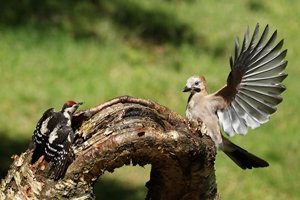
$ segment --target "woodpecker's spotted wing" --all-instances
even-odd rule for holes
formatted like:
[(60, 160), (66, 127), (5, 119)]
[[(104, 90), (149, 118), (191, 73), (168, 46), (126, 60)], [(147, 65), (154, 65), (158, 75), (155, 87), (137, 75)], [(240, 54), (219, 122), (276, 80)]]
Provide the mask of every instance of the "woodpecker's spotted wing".
[(32, 148), (34, 148), (33, 154), (32, 157), (31, 164), (35, 163), (43, 154), (44, 156), (44, 152), (46, 141), (48, 140), (49, 134), (49, 129), (47, 129), (48, 124), (50, 120), (54, 115), (54, 113), (55, 113), (53, 108), (49, 108), (51, 109), (46, 110), (43, 115), (38, 122), (34, 131), (34, 133), (32, 137)]
[(74, 137), (74, 133), (71, 127), (72, 126), (68, 126), (68, 120), (63, 113), (59, 112), (55, 112), (53, 108), (46, 111), (41, 118), (37, 124), (33, 137), (34, 152), (33, 153), (31, 163), (35, 163), (43, 154), (47, 162), (52, 162), (50, 173), (51, 177), (56, 180), (64, 176), (65, 173), (68, 166), (72, 161), (72, 156), (71, 145), (73, 142)]
[(283, 71), (287, 65), (285, 58), (287, 50), (281, 50), (283, 43), (283, 39), (276, 45), (274, 45), (277, 35), (277, 31), (274, 32), (268, 40), (269, 28), (267, 24), (260, 38), (258, 40), (259, 26), (257, 23), (251, 41), (249, 37), (249, 28), (246, 29), (242, 46), (240, 46), (238, 38), (235, 43), (235, 53), (234, 57), (230, 57), (230, 61), (231, 71), (228, 77), (226, 86), (214, 94), (217, 96), (222, 96), (228, 104), (226, 108), (217, 112), (220, 123), (226, 133), (230, 136), (237, 134), (246, 134), (249, 128), (255, 128), (268, 121), (271, 114), (275, 112), (277, 108), (276, 106), (282, 101), (281, 93), (286, 89), (282, 82), (288, 75)]
[(74, 138), (74, 133), (71, 127), (69, 126), (61, 126), (51, 132), (49, 136), (49, 143), (47, 143), (45, 150), (48, 157), (53, 163), (50, 171), (51, 177), (52, 177), (57, 180), (58, 179), (64, 176), (65, 172), (66, 172), (67, 168), (72, 161), (72, 156), (73, 154), (71, 148)]

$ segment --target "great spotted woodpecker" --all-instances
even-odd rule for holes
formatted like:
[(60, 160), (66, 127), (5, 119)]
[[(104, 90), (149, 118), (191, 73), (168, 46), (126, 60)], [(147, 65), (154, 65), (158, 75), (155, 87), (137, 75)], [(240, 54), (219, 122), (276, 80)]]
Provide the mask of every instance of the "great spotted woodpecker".
[(77, 103), (74, 101), (67, 101), (59, 112), (55, 112), (53, 108), (48, 109), (43, 115), (37, 124), (33, 134), (32, 141), (33, 147), (34, 149), (32, 157), (31, 164), (33, 164), (42, 156), (44, 156), (47, 162), (52, 162), (53, 164), (50, 170), (50, 177), (56, 180), (63, 177), (69, 165), (73, 159), (73, 154), (71, 148), (74, 138), (74, 132), (71, 125), (72, 116), (77, 109), (83, 102)]

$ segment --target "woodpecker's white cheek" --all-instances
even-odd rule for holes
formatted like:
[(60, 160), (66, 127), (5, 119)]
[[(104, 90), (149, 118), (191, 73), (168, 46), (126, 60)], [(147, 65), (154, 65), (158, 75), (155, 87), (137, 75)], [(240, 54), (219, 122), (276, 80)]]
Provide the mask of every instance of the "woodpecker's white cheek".
[(62, 114), (66, 117), (64, 118), (67, 118), (67, 126), (71, 126), (71, 117), (68, 111), (67, 111)]
[(64, 112), (63, 114), (66, 118), (70, 119), (70, 115), (68, 111)]

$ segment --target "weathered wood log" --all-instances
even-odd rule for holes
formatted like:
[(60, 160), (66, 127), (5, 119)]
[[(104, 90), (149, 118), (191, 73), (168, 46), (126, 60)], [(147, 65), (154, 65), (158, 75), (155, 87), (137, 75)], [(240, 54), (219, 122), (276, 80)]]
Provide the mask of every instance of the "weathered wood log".
[[(112, 100), (93, 108), (79, 112), (75, 115), (72, 122), (76, 133), (76, 139), (73, 148), (75, 155), (75, 160), (69, 167), (64, 178), (56, 181), (47, 178), (47, 170), (49, 170), (49, 164), (40, 159), (35, 166), (30, 165), (32, 150), (28, 150), (19, 156), (14, 156), (14, 160), (6, 177), (1, 181), (0, 190), (0, 199), (94, 199), (93, 187), (98, 178), (106, 171), (112, 172), (123, 165), (152, 165), (150, 179), (146, 184), (148, 191), (146, 199), (219, 199), (215, 180), (214, 161), (216, 152), (212, 140), (201, 133), (200, 125), (191, 127), (181, 116), (158, 104), (147, 100), (124, 96)], [(97, 199), (106, 199), (104, 196)]]

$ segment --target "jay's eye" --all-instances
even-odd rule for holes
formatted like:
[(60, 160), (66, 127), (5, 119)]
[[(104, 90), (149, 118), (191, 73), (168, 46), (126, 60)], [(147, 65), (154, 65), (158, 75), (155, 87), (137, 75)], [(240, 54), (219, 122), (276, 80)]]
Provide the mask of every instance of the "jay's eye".
[(199, 85), (199, 81), (196, 81), (195, 84), (197, 87)]

